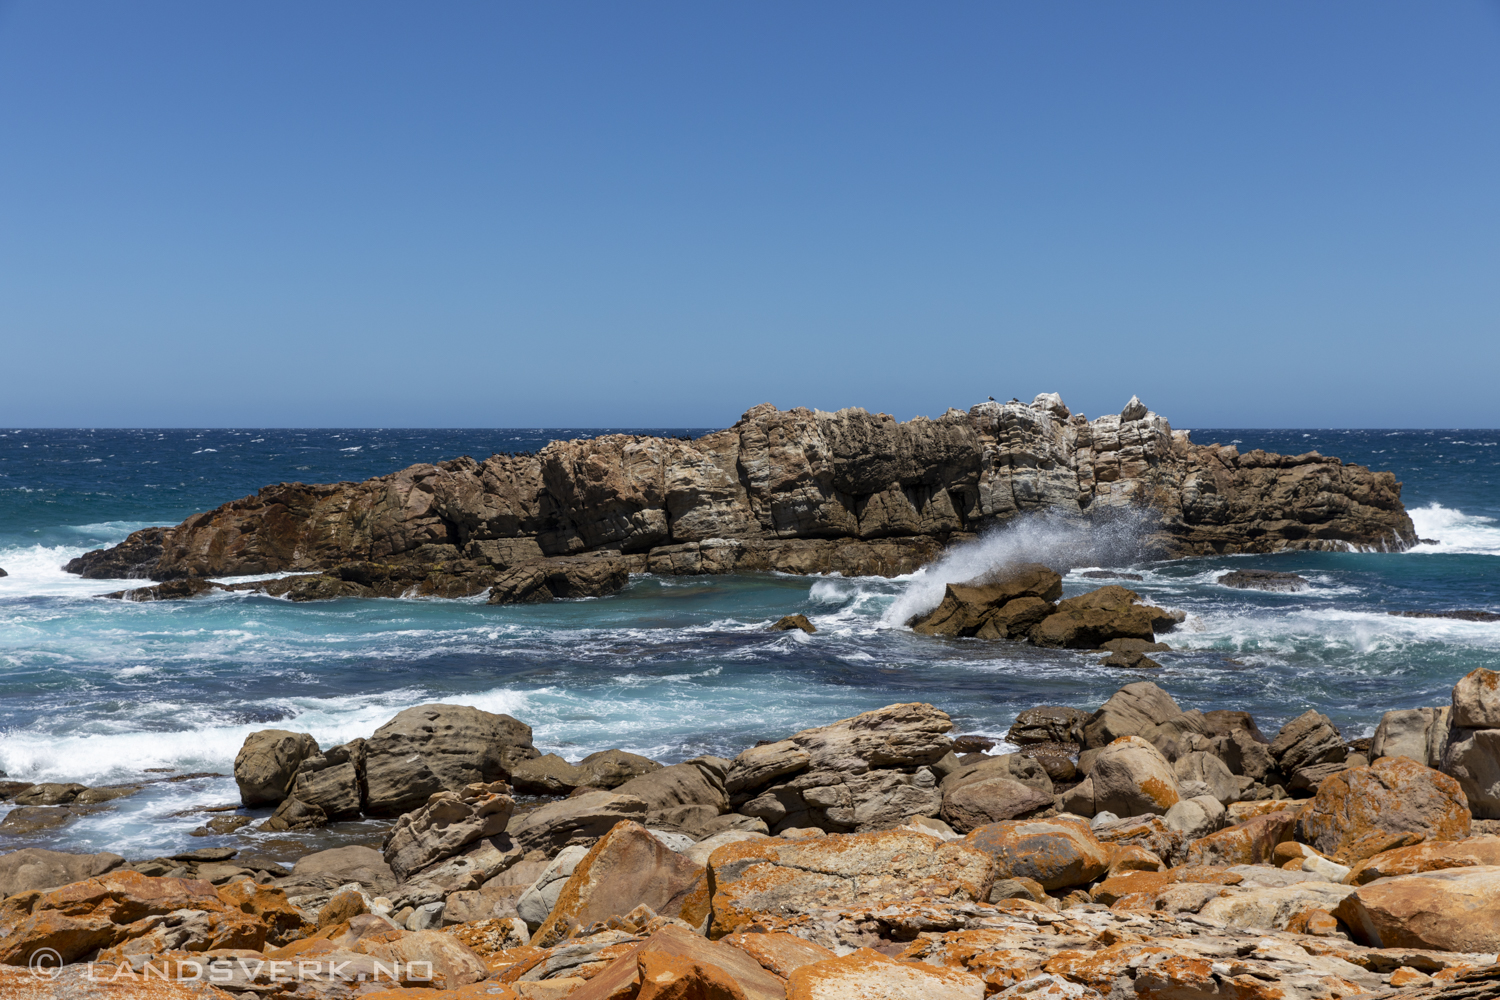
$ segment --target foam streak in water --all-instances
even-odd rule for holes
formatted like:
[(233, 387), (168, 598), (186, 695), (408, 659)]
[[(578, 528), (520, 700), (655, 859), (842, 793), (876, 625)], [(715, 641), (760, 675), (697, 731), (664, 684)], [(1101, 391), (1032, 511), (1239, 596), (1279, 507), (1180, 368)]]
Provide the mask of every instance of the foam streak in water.
[(928, 612), (940, 604), (947, 584), (977, 579), (1025, 563), (1040, 562), (1062, 573), (1076, 566), (1126, 565), (1138, 559), (1148, 515), (1130, 510), (1103, 522), (1045, 514), (1023, 516), (985, 535), (977, 541), (953, 549), (936, 562), (911, 575), (907, 588), (887, 610), (882, 619), (888, 624), (902, 625), (914, 616)]

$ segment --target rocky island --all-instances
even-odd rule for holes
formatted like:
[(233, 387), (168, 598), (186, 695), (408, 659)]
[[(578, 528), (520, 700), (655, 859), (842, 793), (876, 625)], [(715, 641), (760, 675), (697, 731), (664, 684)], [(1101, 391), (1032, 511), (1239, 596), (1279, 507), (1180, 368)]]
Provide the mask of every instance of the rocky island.
[[(0, 856), (0, 993), (28, 1000), (105, 997), (133, 1000), (342, 1000), (452, 995), (459, 1000), (834, 1000), (838, 998), (1254, 998), (1266, 1000), (1394, 996), (1475, 1000), (1500, 996), (1500, 673), (1478, 668), (1454, 685), (1450, 705), (1385, 713), (1372, 740), (1347, 741), (1325, 716), (1309, 710), (1268, 738), (1242, 710), (1184, 711), (1164, 689), (1144, 681), (1124, 686), (1095, 711), (1044, 705), (1021, 713), (1007, 738), (1016, 751), (991, 755), (992, 741), (952, 736), (949, 715), (929, 704), (895, 704), (747, 748), (732, 759), (704, 756), (668, 766), (612, 750), (574, 764), (537, 751), (524, 722), (464, 705), (432, 704), (405, 710), (368, 737), (325, 749), (307, 734), (271, 729), (250, 734), (234, 764), (243, 810), (275, 805), (262, 829), (294, 830), (360, 815), (394, 817), (380, 843), (309, 852), (288, 868), (220, 847), (149, 859), (28, 849)], [(6, 787), (5, 794), (52, 802), (56, 787)]]
[(761, 571), (887, 576), (911, 572), (954, 544), (1033, 511), (1103, 522), (1129, 515), (1141, 518), (1136, 545), (1142, 558), (1301, 550), (1405, 549), (1418, 541), (1394, 476), (1314, 453), (1287, 456), (1194, 442), (1133, 397), (1120, 413), (1087, 420), (1050, 392), (1029, 403), (986, 403), (904, 423), (859, 409), (825, 412), (760, 404), (731, 427), (693, 440), (615, 435), (553, 443), (537, 453), (416, 465), (374, 480), (319, 485), (279, 483), (173, 526), (143, 529), (113, 548), (90, 552), (68, 563), (67, 571), (98, 579), (140, 578), (162, 583), (115, 596), (145, 599), (192, 596), (214, 588), (213, 578), (281, 573), (297, 575), (238, 586), (299, 600), (348, 596), (469, 596), (488, 590), (494, 604), (613, 594), (633, 573), (698, 574)]

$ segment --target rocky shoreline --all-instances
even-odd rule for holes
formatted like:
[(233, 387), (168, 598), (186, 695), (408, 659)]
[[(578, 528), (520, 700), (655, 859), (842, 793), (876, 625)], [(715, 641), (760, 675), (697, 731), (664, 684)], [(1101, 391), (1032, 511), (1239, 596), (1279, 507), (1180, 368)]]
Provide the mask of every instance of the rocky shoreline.
[(611, 594), (636, 573), (675, 575), (766, 572), (893, 576), (914, 571), (950, 547), (1027, 513), (1046, 513), (1103, 525), (1128, 525), (1128, 559), (1303, 550), (1404, 549), (1418, 542), (1394, 476), (1312, 453), (1286, 456), (1198, 443), (1133, 398), (1120, 413), (1087, 420), (1050, 393), (1030, 402), (988, 403), (904, 423), (859, 409), (825, 412), (757, 405), (732, 427), (691, 441), (619, 435), (553, 443), (538, 453), (419, 465), (360, 483), (274, 485), (173, 526), (143, 529), (113, 548), (86, 553), (64, 568), (91, 579), (151, 579), (159, 585), (108, 595), (136, 600), (181, 599), (221, 587), (209, 579), (286, 573), (281, 579), (229, 586), (302, 601), (343, 597), (472, 596), (488, 590), (494, 604)]
[[(668, 766), (617, 750), (571, 762), (538, 752), (523, 721), (461, 705), (431, 704), (405, 710), (367, 737), (325, 749), (306, 733), (267, 729), (248, 736), (233, 766), (241, 803), (219, 819), (274, 805), (261, 830), (296, 830), (362, 816), (394, 818), (380, 844), (309, 852), (289, 868), (223, 847), (142, 860), (28, 849), (0, 856), (0, 993), (21, 997), (339, 998), (435, 989), (463, 998), (621, 1000), (711, 997), (1195, 997), (1310, 998), (1390, 995), (1479, 999), (1500, 993), (1500, 673), (1478, 668), (1454, 685), (1450, 705), (1385, 713), (1372, 740), (1346, 740), (1327, 718), (1309, 710), (1268, 738), (1242, 710), (1185, 711), (1156, 684), (1125, 685), (1095, 711), (1044, 705), (1021, 713), (1006, 739), (1017, 751), (992, 755), (993, 740), (954, 735), (947, 713), (920, 702), (890, 706), (747, 748), (732, 760), (705, 756)], [(33, 810), (108, 805), (109, 793), (15, 781), (2, 792)], [(41, 953), (61, 969), (42, 979), (23, 969)]]

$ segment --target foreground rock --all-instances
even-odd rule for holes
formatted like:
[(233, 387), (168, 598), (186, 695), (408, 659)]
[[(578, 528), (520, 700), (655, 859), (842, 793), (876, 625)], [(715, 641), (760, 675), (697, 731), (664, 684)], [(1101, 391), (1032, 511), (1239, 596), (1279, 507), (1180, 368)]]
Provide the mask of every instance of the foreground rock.
[(1438, 871), (1381, 879), (1359, 888), (1341, 903), (1335, 913), (1363, 942), (1378, 947), (1408, 947), (1470, 952), (1500, 950), (1500, 868), (1487, 866)]
[(1301, 840), (1342, 863), (1354, 864), (1385, 851), (1420, 841), (1454, 841), (1468, 837), (1472, 818), (1457, 780), (1406, 758), (1385, 757), (1368, 766), (1345, 770), (1324, 780), (1300, 824)]
[(65, 568), (92, 578), (172, 580), (281, 573), (304, 575), (242, 586), (299, 599), (416, 594), (463, 597), (491, 589), (493, 601), (521, 601), (613, 593), (631, 573), (689, 574), (764, 571), (894, 575), (915, 570), (951, 544), (1031, 510), (1110, 518), (1126, 507), (1148, 507), (1155, 523), (1141, 554), (1188, 555), (1410, 546), (1417, 540), (1394, 477), (1318, 455), (1284, 456), (1197, 444), (1137, 403), (1091, 422), (1071, 413), (1054, 393), (1028, 404), (991, 402), (905, 423), (855, 408), (832, 413), (757, 405), (731, 428), (691, 441), (617, 435), (553, 443), (537, 454), (416, 465), (363, 483), (274, 485), (168, 528), (146, 528), (112, 549), (86, 553)]

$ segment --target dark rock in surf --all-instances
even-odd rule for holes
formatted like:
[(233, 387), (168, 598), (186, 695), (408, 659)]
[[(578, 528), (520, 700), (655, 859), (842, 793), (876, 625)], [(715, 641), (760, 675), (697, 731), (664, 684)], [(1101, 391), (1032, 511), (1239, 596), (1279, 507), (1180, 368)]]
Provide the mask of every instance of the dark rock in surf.
[(1222, 585), (1242, 589), (1251, 589), (1272, 592), (1297, 592), (1309, 586), (1309, 581), (1299, 575), (1292, 573), (1258, 570), (1238, 570), (1233, 572), (1219, 576), (1216, 582)]
[(488, 604), (536, 603), (560, 599), (609, 596), (624, 588), (629, 579), (630, 565), (624, 560), (606, 557), (586, 557), (563, 557), (521, 565), (505, 572), (491, 584)]
[(214, 591), (224, 591), (226, 587), (198, 578), (188, 578), (140, 588), (112, 592), (102, 595), (106, 598), (138, 602), (190, 599)]
[(812, 634), (818, 631), (805, 616), (800, 614), (796, 614), (783, 617), (771, 626), (772, 631), (787, 631), (799, 629), (806, 633)]
[(1080, 649), (1096, 649), (1113, 639), (1135, 639), (1153, 642), (1155, 631), (1161, 622), (1174, 620), (1172, 615), (1162, 609), (1140, 603), (1137, 593), (1117, 585), (1109, 585), (1079, 596), (1061, 601), (1054, 612), (1039, 623), (1029, 633), (1030, 642), (1040, 646)]
[(134, 532), (123, 542), (111, 548), (88, 552), (66, 563), (63, 570), (90, 579), (133, 579), (142, 578), (167, 579), (153, 575), (163, 553), (163, 543), (173, 529), (161, 527), (153, 527)]
[(10, 575), (2, 568), (0, 568), (0, 578), (8, 577), (6, 576)]
[(1393, 616), (1412, 618), (1433, 618), (1452, 619), (1475, 622), (1493, 622), (1500, 621), (1500, 613), (1470, 609), (1447, 611), (1414, 611), (1388, 612)]
[(1007, 742), (1019, 745), (1042, 744), (1081, 744), (1083, 740), (1083, 725), (1089, 720), (1089, 713), (1076, 708), (1061, 706), (1042, 706), (1022, 711), (1006, 735)]
[(1120, 571), (1097, 570), (1095, 571), (1086, 571), (1078, 574), (1082, 577), (1090, 579), (1122, 579), (1137, 582), (1143, 581), (1144, 577), (1140, 574)]
[(1021, 638), (1056, 609), (1053, 602), (1062, 596), (1062, 579), (1059, 573), (1041, 564), (1023, 564), (996, 576), (946, 586), (943, 601), (931, 612), (914, 620), (910, 625), (917, 634), (953, 637), (974, 637), (990, 639)]
[(996, 745), (995, 740), (976, 734), (965, 734), (953, 738), (951, 751), (955, 754), (960, 755), (975, 753), (985, 753)]

